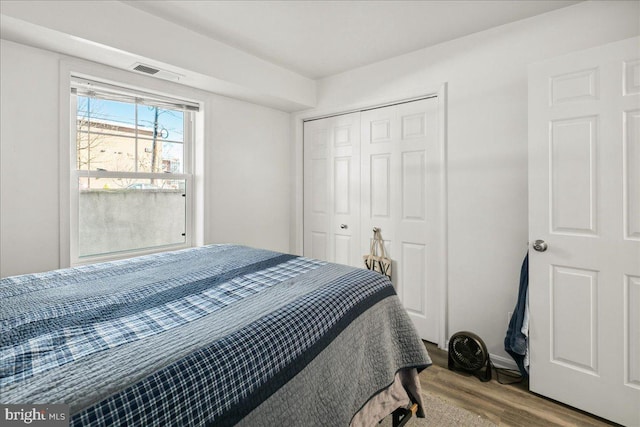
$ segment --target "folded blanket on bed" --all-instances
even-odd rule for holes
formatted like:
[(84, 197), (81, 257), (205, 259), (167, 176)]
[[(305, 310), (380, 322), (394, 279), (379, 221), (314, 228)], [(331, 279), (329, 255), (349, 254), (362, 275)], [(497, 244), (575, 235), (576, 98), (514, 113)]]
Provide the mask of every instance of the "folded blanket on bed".
[(345, 425), (370, 397), (393, 382), (396, 371), (407, 368), (423, 369), (431, 363), (388, 279), (372, 272), (274, 252), (231, 245), (216, 245), (0, 280), (0, 394), (2, 403), (67, 403), (71, 406), (72, 425), (232, 425), (238, 423), (265, 425), (284, 420), (302, 425), (324, 424)]

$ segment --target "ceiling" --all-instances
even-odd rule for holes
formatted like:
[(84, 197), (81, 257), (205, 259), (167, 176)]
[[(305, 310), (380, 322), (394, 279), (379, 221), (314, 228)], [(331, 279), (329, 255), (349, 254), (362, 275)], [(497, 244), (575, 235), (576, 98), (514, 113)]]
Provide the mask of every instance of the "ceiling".
[(207, 36), (312, 79), (321, 78), (508, 23), (568, 6), (580, 2), (564, 0), (508, 0), (390, 1), (211, 1), (201, 0), (191, 1), (123, 0), (129, 5)]

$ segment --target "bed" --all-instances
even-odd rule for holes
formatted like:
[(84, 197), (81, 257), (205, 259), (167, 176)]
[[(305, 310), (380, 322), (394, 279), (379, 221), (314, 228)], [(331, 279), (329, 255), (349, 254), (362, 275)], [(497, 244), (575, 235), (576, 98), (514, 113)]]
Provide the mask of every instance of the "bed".
[(417, 373), (432, 364), (389, 280), (373, 272), (291, 255), (234, 245), (213, 245), (47, 272), (4, 278), (0, 282), (0, 402), (4, 404), (69, 404), (71, 426), (99, 425), (216, 426), (241, 425), (374, 425), (382, 416), (412, 404), (419, 416), (424, 415)]

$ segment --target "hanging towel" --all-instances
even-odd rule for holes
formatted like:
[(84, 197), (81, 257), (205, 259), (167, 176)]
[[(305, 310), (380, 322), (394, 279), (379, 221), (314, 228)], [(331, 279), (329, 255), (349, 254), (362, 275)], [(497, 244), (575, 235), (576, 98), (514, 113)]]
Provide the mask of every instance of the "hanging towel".
[(504, 342), (505, 351), (513, 357), (523, 377), (527, 377), (528, 373), (525, 367), (525, 355), (527, 354), (528, 340), (527, 336), (522, 331), (526, 313), (526, 320), (527, 324), (525, 329), (528, 333), (527, 293), (528, 295), (528, 252), (522, 264), (520, 276), (520, 282), (517, 302), (508, 326), (507, 333)]

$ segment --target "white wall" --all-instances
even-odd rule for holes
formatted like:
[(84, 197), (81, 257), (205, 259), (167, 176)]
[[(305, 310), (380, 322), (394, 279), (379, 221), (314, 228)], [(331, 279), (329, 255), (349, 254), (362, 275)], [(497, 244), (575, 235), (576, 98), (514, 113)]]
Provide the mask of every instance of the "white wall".
[(209, 223), (208, 241), (237, 243), (253, 246), (259, 246), (285, 252), (289, 252), (289, 204), (290, 200), (289, 179), (289, 114), (225, 97), (215, 97), (208, 115), (213, 124), (209, 156), (210, 161), (207, 173), (215, 174), (215, 179), (210, 180), (211, 186), (207, 193), (211, 204)]
[[(486, 341), (491, 353), (510, 359), (502, 349), (509, 313), (515, 306), (521, 262), (527, 249), (527, 64), (564, 53), (634, 36), (640, 33), (640, 3), (607, 1), (584, 3), (479, 33), (354, 70), (318, 81), (317, 111), (326, 112), (353, 105), (375, 104), (380, 101), (420, 94), (448, 81), (449, 97), (448, 119), (449, 305), (449, 334), (462, 330), (473, 330)], [(299, 187), (294, 187), (298, 198), (295, 210), (299, 222), (301, 198)], [(300, 178), (301, 158), (298, 154), (296, 169)]]
[[(0, 276), (49, 270), (60, 267), (60, 222), (59, 110), (60, 60), (68, 60), (62, 55), (0, 39)], [(289, 248), (289, 115), (280, 111), (208, 93), (201, 92), (207, 108), (205, 115), (205, 136), (204, 183), (204, 243), (233, 242), (284, 251)]]
[(58, 103), (58, 58), (56, 54), (24, 47), (0, 40), (0, 277), (22, 272), (41, 271), (57, 268), (59, 257), (59, 240), (58, 133), (59, 126)]

